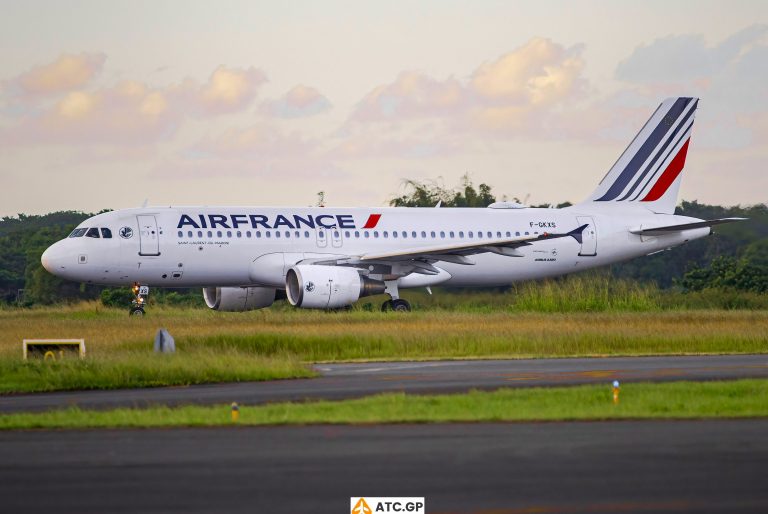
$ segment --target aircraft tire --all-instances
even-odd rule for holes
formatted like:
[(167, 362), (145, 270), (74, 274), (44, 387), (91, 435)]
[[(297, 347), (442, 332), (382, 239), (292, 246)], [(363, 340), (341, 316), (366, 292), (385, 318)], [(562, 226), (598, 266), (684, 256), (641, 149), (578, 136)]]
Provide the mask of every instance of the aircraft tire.
[(132, 307), (130, 310), (129, 315), (132, 316), (144, 316), (145, 312), (143, 308), (141, 307)]
[(410, 303), (406, 300), (401, 298), (401, 299), (394, 300), (390, 303), (392, 303), (391, 310), (398, 312), (411, 312), (411, 307)]

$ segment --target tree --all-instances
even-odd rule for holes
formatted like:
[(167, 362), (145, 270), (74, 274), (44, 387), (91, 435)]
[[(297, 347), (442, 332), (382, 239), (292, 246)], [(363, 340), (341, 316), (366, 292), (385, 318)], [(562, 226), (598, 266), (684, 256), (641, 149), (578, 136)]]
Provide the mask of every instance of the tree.
[(437, 182), (409, 180), (404, 181), (404, 186), (407, 194), (390, 199), (389, 204), (396, 207), (434, 207), (440, 202), (442, 207), (486, 207), (496, 201), (490, 186), (482, 182), (476, 190), (468, 173), (461, 178), (461, 183), (456, 189), (447, 189)]

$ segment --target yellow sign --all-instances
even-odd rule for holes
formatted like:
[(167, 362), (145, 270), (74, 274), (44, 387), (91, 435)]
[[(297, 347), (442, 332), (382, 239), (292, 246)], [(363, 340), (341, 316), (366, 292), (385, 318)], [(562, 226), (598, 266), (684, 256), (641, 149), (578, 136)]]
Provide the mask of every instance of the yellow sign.
[(356, 503), (352, 509), (352, 514), (372, 514), (372, 511), (366, 502), (364, 498), (361, 497), (357, 503)]

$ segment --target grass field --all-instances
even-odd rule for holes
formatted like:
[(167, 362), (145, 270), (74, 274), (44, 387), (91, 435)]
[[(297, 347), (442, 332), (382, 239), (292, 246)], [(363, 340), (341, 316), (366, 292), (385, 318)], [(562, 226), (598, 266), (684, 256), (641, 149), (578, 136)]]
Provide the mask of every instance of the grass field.
[[(361, 399), (332, 402), (284, 403), (250, 407), (240, 405), (240, 425), (470, 422), (585, 420), (671, 418), (768, 417), (768, 380), (740, 380), (724, 382), (685, 382), (623, 385), (619, 404), (612, 404), (612, 388), (604, 386), (587, 386), (538, 389), (510, 389), (493, 392), (474, 392), (459, 395), (415, 396), (400, 394), (378, 395)], [(217, 426), (232, 425), (229, 405), (211, 406), (190, 406), (177, 408), (121, 409), (102, 411), (87, 411), (73, 408), (34, 414), (11, 414), (0, 417), (0, 429), (59, 428), (87, 428), (199, 426)]]
[[(406, 315), (361, 311), (341, 312), (265, 310), (242, 313), (222, 313), (198, 309), (156, 308), (145, 318), (129, 318), (123, 310), (107, 309), (95, 302), (68, 307), (0, 311), (0, 393), (86, 388), (116, 388), (299, 377), (312, 374), (302, 363), (331, 361), (428, 359), (439, 358), (499, 358), (768, 352), (768, 312), (746, 310), (658, 311), (541, 313), (535, 312), (450, 312), (438, 310), (415, 312)], [(85, 338), (88, 358), (55, 363), (21, 362), (21, 341), (25, 338), (54, 338)], [(177, 355), (156, 355), (152, 352), (154, 333), (163, 326), (176, 338)]]

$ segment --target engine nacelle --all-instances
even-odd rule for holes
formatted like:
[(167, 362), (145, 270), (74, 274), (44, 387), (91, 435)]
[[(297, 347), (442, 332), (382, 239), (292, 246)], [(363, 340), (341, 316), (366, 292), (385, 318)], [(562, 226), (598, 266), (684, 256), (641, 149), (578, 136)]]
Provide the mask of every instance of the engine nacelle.
[(316, 265), (296, 265), (289, 268), (286, 274), (286, 290), (288, 301), (296, 307), (323, 309), (337, 308), (350, 305), (362, 297), (385, 293), (385, 284), (360, 275), (356, 269), (347, 267)]
[(207, 287), (203, 289), (203, 294), (206, 305), (212, 309), (222, 311), (246, 311), (259, 309), (269, 307), (275, 301), (276, 293), (276, 289), (272, 288), (258, 287)]

